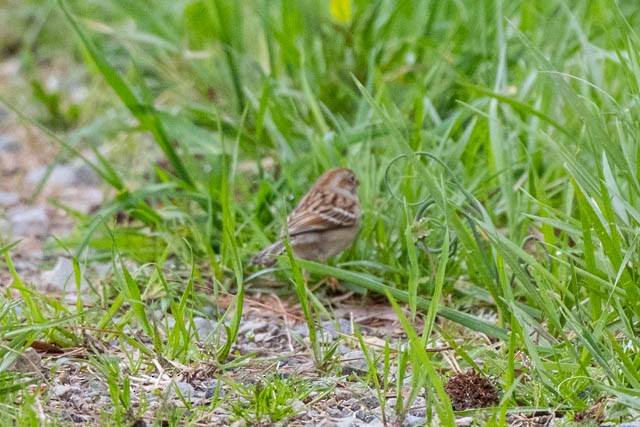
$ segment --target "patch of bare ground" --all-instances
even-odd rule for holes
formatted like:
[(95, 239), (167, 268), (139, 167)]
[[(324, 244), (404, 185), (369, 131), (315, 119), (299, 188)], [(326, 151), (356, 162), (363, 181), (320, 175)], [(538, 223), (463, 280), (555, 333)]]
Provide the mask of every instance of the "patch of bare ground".
[(457, 374), (448, 379), (444, 387), (451, 401), (453, 409), (457, 411), (461, 411), (469, 409), (490, 407), (497, 405), (499, 401), (498, 390), (494, 384), (488, 379), (480, 375), (472, 370), (466, 372)]

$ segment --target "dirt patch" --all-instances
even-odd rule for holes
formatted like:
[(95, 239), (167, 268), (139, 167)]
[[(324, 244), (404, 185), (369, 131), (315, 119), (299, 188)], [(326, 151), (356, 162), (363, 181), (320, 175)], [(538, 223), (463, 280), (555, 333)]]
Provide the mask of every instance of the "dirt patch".
[(449, 396), (454, 410), (459, 411), (476, 408), (482, 408), (494, 406), (499, 403), (498, 391), (492, 382), (476, 373), (475, 371), (470, 370), (465, 373), (458, 374), (450, 378), (444, 386), (446, 392)]

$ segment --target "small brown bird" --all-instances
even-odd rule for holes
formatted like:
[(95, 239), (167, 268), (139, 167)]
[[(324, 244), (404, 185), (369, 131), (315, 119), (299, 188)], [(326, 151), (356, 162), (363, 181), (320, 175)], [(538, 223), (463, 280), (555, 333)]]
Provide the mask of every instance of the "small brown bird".
[[(358, 234), (361, 217), (357, 189), (359, 182), (352, 170), (344, 168), (337, 168), (328, 171), (318, 179), (288, 217), (287, 226), (291, 247), (296, 257), (304, 259), (325, 262), (329, 258), (341, 252), (352, 244)], [(271, 267), (276, 261), (275, 256), (282, 254), (285, 250), (283, 239), (286, 235), (286, 229), (282, 230), (279, 240), (256, 254), (252, 259), (252, 263)]]

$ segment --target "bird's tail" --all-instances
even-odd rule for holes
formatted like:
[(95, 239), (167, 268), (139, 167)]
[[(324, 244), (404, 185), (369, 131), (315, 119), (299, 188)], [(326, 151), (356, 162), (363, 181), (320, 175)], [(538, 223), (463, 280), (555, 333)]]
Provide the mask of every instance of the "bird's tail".
[(285, 252), (285, 246), (281, 240), (274, 243), (256, 254), (252, 259), (252, 264), (263, 265), (261, 266), (269, 267), (273, 266), (276, 262), (275, 256), (280, 255)]

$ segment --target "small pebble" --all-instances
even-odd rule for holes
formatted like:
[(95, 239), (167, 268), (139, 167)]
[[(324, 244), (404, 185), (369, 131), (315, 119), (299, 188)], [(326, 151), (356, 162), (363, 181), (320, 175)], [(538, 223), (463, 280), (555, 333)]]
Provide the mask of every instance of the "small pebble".
[(58, 199), (61, 203), (75, 210), (85, 214), (89, 214), (99, 208), (102, 203), (104, 198), (101, 190), (80, 185), (75, 185), (64, 188), (60, 193)]
[[(41, 277), (42, 283), (38, 284), (38, 287), (52, 288), (61, 291), (76, 291), (75, 275), (73, 263), (71, 259), (64, 257), (58, 257), (57, 261), (53, 269), (42, 273)], [(87, 289), (89, 287), (88, 283), (82, 274), (83, 270), (81, 265), (81, 275), (80, 286), (81, 290)]]
[(306, 405), (301, 400), (297, 399), (295, 399), (290, 403), (291, 407), (296, 414), (300, 414), (308, 412), (307, 411)]
[[(60, 164), (55, 166), (46, 179), (47, 185), (62, 187), (75, 185), (86, 186), (92, 186), (100, 183), (100, 179), (93, 170), (88, 166), (83, 164), (76, 166), (65, 164)], [(35, 184), (41, 181), (46, 175), (49, 168), (47, 165), (30, 170), (26, 177), (28, 183)]]
[[(72, 167), (65, 165), (58, 165), (52, 169), (46, 180), (47, 184), (59, 186), (68, 186), (74, 184), (75, 171)], [(41, 181), (46, 175), (49, 168), (48, 166), (40, 166), (42, 167), (35, 168), (29, 171), (26, 176), (26, 181), (31, 184), (35, 184)]]
[[(0, 152), (12, 153), (16, 153), (20, 150), (20, 146), (14, 141), (12, 137), (6, 134), (0, 134)], [(2, 116), (0, 113), (0, 118)]]
[(19, 356), (15, 361), (12, 368), (14, 371), (22, 373), (35, 373), (40, 372), (42, 366), (41, 357), (33, 348), (30, 347), (25, 350), (25, 352)]
[(371, 414), (367, 414), (364, 410), (360, 410), (355, 413), (356, 418), (366, 423), (368, 423), (372, 421), (372, 420), (376, 417)]
[(7, 216), (11, 224), (11, 231), (14, 236), (32, 237), (33, 236), (44, 236), (48, 233), (49, 227), (49, 219), (44, 208), (40, 206), (30, 207), (19, 206), (11, 209), (7, 212)]
[[(209, 399), (213, 398), (216, 394), (217, 388), (215, 387), (211, 388), (207, 388), (205, 391), (204, 398), (208, 400)], [(221, 390), (219, 396), (222, 395)]]
[(422, 417), (413, 415), (409, 413), (409, 414), (406, 415), (402, 424), (403, 427), (407, 427), (422, 426), (426, 425), (427, 420), (426, 417)]
[(14, 192), (8, 192), (0, 191), (0, 207), (6, 207), (17, 204), (19, 202), (20, 198), (19, 194)]
[(362, 375), (366, 374), (369, 370), (369, 366), (364, 355), (363, 351), (353, 351), (342, 355), (342, 375), (349, 375), (353, 374), (358, 375)]
[(201, 317), (194, 317), (193, 322), (196, 328), (198, 335), (200, 341), (205, 341), (209, 336), (212, 332), (216, 326), (216, 321), (209, 319)]
[(363, 401), (364, 405), (368, 408), (370, 409), (374, 409), (380, 406), (380, 404), (378, 398), (374, 396), (368, 396), (363, 399)]
[(92, 168), (84, 164), (75, 168), (75, 173), (74, 180), (76, 184), (88, 186), (95, 186), (101, 184), (101, 179)]
[(78, 395), (84, 393), (80, 387), (69, 385), (62, 385), (58, 384), (53, 387), (52, 391), (52, 395), (55, 399), (68, 401), (72, 399), (74, 395)]
[(191, 384), (184, 382), (179, 381), (174, 383), (170, 384), (168, 388), (169, 390), (169, 398), (186, 399), (184, 400), (194, 402), (196, 399), (196, 392), (194, 388)]

